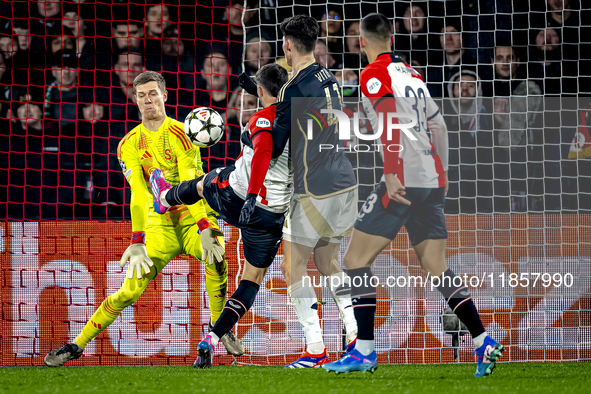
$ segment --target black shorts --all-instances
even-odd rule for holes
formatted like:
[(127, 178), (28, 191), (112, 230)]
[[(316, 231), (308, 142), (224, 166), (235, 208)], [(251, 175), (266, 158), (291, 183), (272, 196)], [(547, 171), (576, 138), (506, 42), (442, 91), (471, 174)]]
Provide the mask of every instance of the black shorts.
[(390, 199), (387, 194), (386, 184), (382, 182), (368, 197), (357, 216), (354, 228), (368, 234), (382, 236), (393, 240), (404, 225), (406, 228), (411, 244), (415, 246), (427, 239), (447, 239), (447, 231), (443, 212), (445, 197), (444, 187), (438, 188), (406, 188), (405, 198), (410, 201), (411, 205), (402, 204)]
[(215, 210), (226, 223), (241, 229), (244, 248), (244, 257), (250, 264), (258, 268), (266, 268), (271, 265), (278, 250), (282, 239), (283, 231), (284, 214), (270, 212), (257, 206), (247, 225), (239, 224), (239, 218), (245, 200), (236, 195), (229, 183), (229, 176), (235, 167), (231, 166), (214, 170), (205, 175), (203, 185), (203, 194), (210, 207)]

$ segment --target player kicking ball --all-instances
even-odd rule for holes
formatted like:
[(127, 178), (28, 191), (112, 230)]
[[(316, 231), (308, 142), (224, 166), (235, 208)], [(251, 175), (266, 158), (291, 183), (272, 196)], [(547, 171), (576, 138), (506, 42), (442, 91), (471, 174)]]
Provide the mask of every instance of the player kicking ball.
[[(487, 335), (467, 288), (446, 265), (445, 257), (447, 233), (443, 209), (447, 186), (448, 145), (446, 125), (419, 74), (391, 52), (392, 25), (384, 15), (373, 13), (363, 19), (360, 26), (360, 46), (366, 53), (370, 62), (361, 73), (360, 80), (365, 110), (372, 122), (373, 129), (378, 131), (378, 114), (382, 116), (383, 130), (387, 130), (388, 112), (417, 113), (417, 127), (409, 129), (417, 140), (412, 140), (398, 129), (393, 130), (392, 139), (388, 141), (386, 131), (381, 136), (383, 145), (400, 144), (404, 149), (383, 149), (384, 174), (378, 187), (366, 200), (357, 217), (344, 262), (353, 283), (362, 285), (351, 287), (354, 311), (358, 326), (358, 338), (354, 349), (335, 362), (322, 365), (326, 370), (338, 373), (374, 371), (377, 367), (377, 357), (374, 347), (374, 322), (376, 307), (376, 288), (372, 286), (370, 266), (378, 254), (391, 243), (401, 228), (405, 226), (424, 275), (440, 279), (438, 288), (453, 311), (467, 327), (475, 343), (477, 359), (476, 377), (489, 375), (504, 350), (503, 346)], [(433, 139), (432, 144), (427, 133), (427, 123)]]
[(276, 114), (276, 97), (288, 78), (287, 71), (276, 63), (263, 66), (256, 74), (258, 95), (264, 108), (250, 117), (248, 130), (244, 131), (241, 137), (244, 147), (238, 159), (233, 166), (217, 169), (199, 178), (183, 182), (171, 188), (159, 171), (155, 169), (150, 178), (150, 184), (154, 198), (154, 207), (156, 212), (163, 214), (171, 207), (198, 203), (203, 197), (225, 222), (242, 230), (245, 264), (242, 278), (235, 292), (228, 300), (220, 317), (205, 338), (198, 344), (198, 356), (193, 366), (199, 368), (211, 368), (213, 351), (218, 342), (252, 306), (262, 281), (278, 250), (282, 239), (284, 218), (289, 206), (292, 187), (292, 173), (288, 146), (278, 150), (272, 130)]
[(294, 193), (291, 207), (284, 231), (284, 256), (280, 267), (288, 286), (287, 290), (306, 338), (306, 351), (300, 358), (284, 367), (289, 369), (318, 367), (329, 362), (318, 315), (318, 302), (315, 291), (306, 281), (308, 261), (313, 252), (314, 262), (318, 270), (327, 280), (331, 295), (337, 306), (345, 327), (347, 350), (352, 349), (357, 335), (357, 326), (352, 307), (349, 288), (342, 285), (347, 282), (347, 277), (338, 264), (338, 255), (342, 239), (351, 232), (357, 211), (357, 183), (353, 169), (342, 150), (322, 151), (322, 146), (339, 146), (337, 118), (326, 114), (325, 125), (318, 127), (312, 122), (313, 138), (308, 138), (301, 127), (316, 117), (308, 114), (326, 109), (342, 110), (342, 99), (338, 83), (332, 72), (315, 61), (313, 52), (318, 38), (319, 26), (315, 19), (306, 15), (297, 15), (284, 20), (280, 26), (283, 37), (283, 47), (287, 64), (293, 67), (293, 77), (282, 89), (278, 98), (278, 113), (274, 128), (276, 135), (289, 137), (294, 169)]
[[(131, 130), (119, 143), (117, 153), (121, 168), (130, 186), (131, 192), (130, 206), (132, 225), (131, 243), (119, 261), (122, 268), (129, 262), (127, 275), (120, 289), (105, 299), (73, 342), (49, 353), (44, 360), (46, 365), (53, 367), (61, 366), (67, 361), (79, 358), (87, 345), (114, 321), (118, 318), (122, 311), (138, 299), (150, 283), (172, 259), (181, 254), (189, 254), (204, 261), (207, 255), (206, 286), (211, 314), (211, 321), (215, 322), (222, 313), (225, 302), (227, 287), (227, 266), (223, 257), (224, 248), (217, 238), (222, 234), (218, 228), (216, 215), (207, 204), (202, 203), (188, 206), (180, 206), (163, 216), (150, 209), (150, 198), (148, 180), (152, 171), (165, 175), (168, 181), (175, 184), (183, 180), (194, 179), (196, 174), (203, 173), (199, 150), (188, 139), (183, 130), (184, 124), (166, 116), (165, 105), (168, 95), (163, 75), (152, 71), (145, 71), (133, 80), (133, 90), (143, 122)], [(238, 356), (244, 354), (244, 348), (239, 339), (230, 333), (222, 340), (229, 353)]]

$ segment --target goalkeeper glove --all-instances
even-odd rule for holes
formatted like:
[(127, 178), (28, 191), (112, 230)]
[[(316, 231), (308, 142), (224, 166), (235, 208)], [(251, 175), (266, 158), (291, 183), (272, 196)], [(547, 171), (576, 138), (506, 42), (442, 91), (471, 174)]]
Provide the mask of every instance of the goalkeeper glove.
[(243, 89), (248, 93), (257, 97), (258, 97), (258, 92), (256, 83), (255, 83), (249, 75), (243, 72), (239, 76), (239, 84), (242, 89)]
[(257, 194), (255, 193), (249, 193), (241, 210), (239, 221), (240, 224), (248, 224), (251, 216), (255, 210)]
[(147, 254), (146, 248), (144, 243), (145, 237), (145, 233), (134, 233), (132, 236), (132, 243), (125, 251), (120, 260), (120, 267), (124, 267), (129, 259), (130, 262), (127, 273), (128, 279), (133, 279), (133, 273), (135, 269), (137, 279), (143, 279), (142, 268), (146, 275), (150, 274), (150, 267), (154, 267), (154, 264)]
[(216, 261), (221, 262), (224, 258), (225, 251), (216, 238), (216, 236), (223, 236), (223, 234), (220, 230), (213, 227), (211, 225), (207, 219), (201, 219), (198, 223), (201, 233), (201, 241), (203, 252), (201, 260), (205, 261), (209, 264), (214, 264)]

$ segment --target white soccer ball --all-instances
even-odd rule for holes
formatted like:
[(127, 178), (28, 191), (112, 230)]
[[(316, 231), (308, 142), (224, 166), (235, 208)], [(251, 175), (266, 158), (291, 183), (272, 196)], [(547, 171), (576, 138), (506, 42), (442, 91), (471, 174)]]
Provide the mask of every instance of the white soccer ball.
[(184, 131), (191, 142), (198, 147), (207, 148), (212, 146), (219, 142), (223, 135), (224, 121), (220, 114), (216, 111), (207, 107), (200, 107), (191, 111), (187, 116), (185, 120)]

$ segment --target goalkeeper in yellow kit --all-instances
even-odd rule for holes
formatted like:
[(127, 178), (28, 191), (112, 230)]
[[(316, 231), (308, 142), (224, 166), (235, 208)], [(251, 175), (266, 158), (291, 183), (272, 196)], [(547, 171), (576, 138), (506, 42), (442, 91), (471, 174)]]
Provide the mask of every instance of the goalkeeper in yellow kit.
[[(174, 184), (203, 175), (199, 149), (190, 142), (183, 130), (184, 124), (166, 116), (165, 105), (167, 94), (164, 77), (155, 72), (147, 71), (135, 77), (133, 89), (142, 118), (142, 123), (129, 132), (119, 143), (117, 154), (124, 174), (131, 187), (130, 209), (132, 221), (131, 243), (122, 256), (120, 264), (123, 268), (129, 259), (127, 275), (120, 289), (115, 293), (106, 298), (73, 342), (49, 353), (44, 360), (46, 365), (56, 367), (81, 356), (86, 345), (119, 316), (123, 309), (137, 300), (150, 282), (175, 257), (182, 254), (189, 254), (207, 263), (205, 280), (211, 315), (211, 323), (215, 323), (222, 312), (225, 304), (227, 285), (227, 265), (224, 259), (223, 235), (217, 225), (217, 215), (203, 200), (193, 205), (176, 207), (163, 215), (156, 214), (152, 205), (152, 197), (148, 181), (152, 170), (159, 168), (169, 183)], [(241, 355), (245, 351), (239, 340), (231, 333), (221, 340), (232, 355)]]

